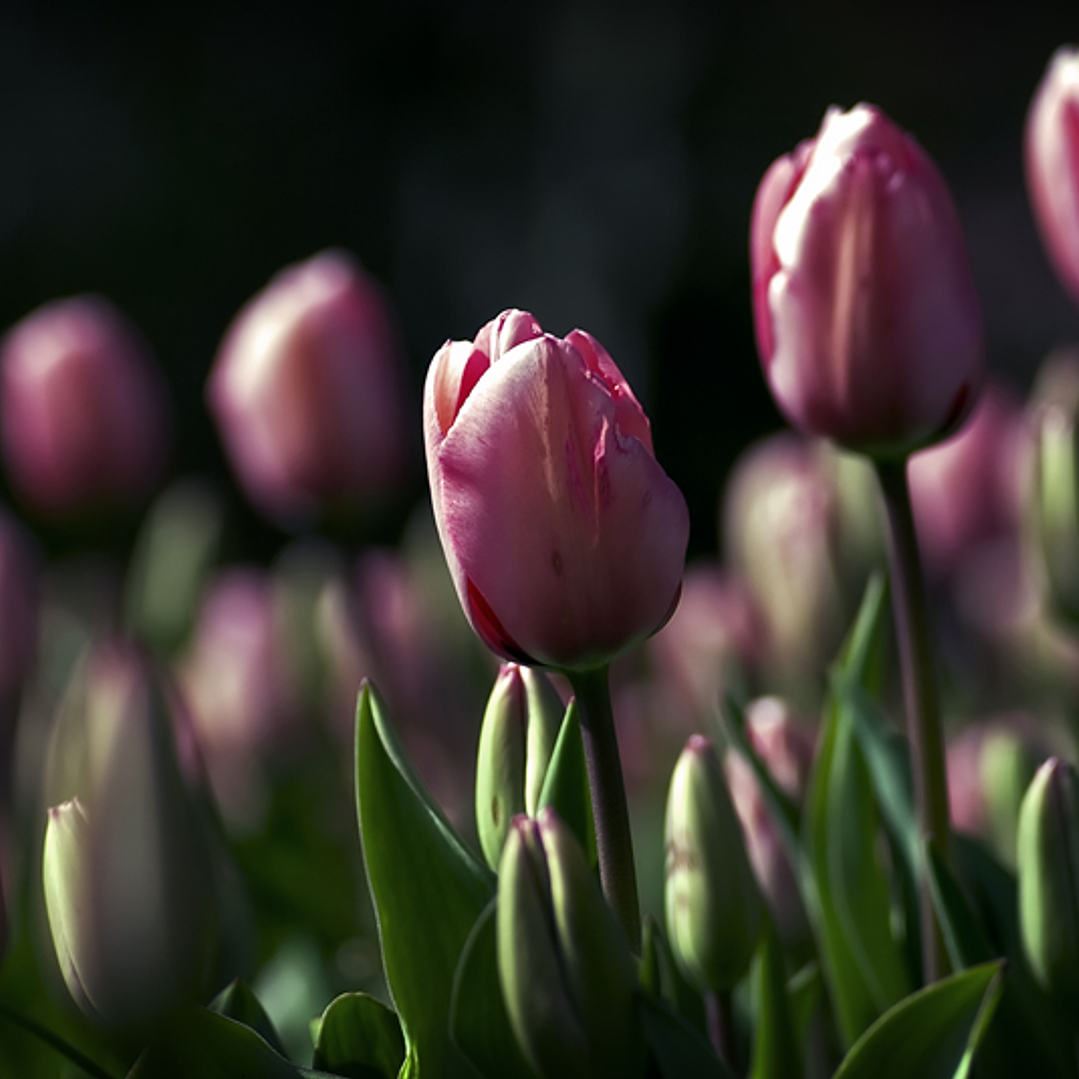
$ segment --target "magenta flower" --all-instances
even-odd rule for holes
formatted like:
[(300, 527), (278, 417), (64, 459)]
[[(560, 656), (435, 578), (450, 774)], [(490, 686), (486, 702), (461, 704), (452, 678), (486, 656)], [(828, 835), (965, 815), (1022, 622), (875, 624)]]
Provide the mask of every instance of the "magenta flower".
[(378, 284), (346, 253), (332, 249), (282, 271), (239, 312), (222, 343), (207, 388), (208, 400), (235, 471), (250, 500), (270, 517), (289, 523), (314, 516), (327, 502), (378, 499), (390, 494), (403, 477), (407, 462), (402, 382), (403, 355), (388, 302)]
[(599, 666), (623, 649), (655, 632), (671, 614), (678, 598), (688, 534), (688, 511), (681, 493), (654, 459), (649, 421), (613, 360), (590, 334), (576, 329), (563, 340), (544, 333), (531, 314), (508, 310), (481, 329), (474, 342), (448, 342), (435, 356), (428, 371), (424, 401), (425, 441), (435, 520), (460, 601), (474, 629), (489, 647), (507, 659), (568, 669)]
[(164, 470), (170, 438), (170, 423), (164, 386), (146, 345), (136, 329), (118, 309), (100, 296), (82, 296), (52, 302), (35, 310), (11, 329), (0, 347), (0, 432), (8, 473), (17, 492), (39, 510), (57, 515), (81, 512), (98, 504), (136, 499), (148, 493)]
[(1055, 52), (1031, 103), (1026, 122), (1024, 143), (1027, 183), (1035, 216), (1051, 260), (1062, 282), (1075, 300), (1079, 302), (1079, 49), (1062, 47)]
[(818, 135), (772, 165), (758, 188), (753, 211), (751, 245), (756, 333), (764, 372), (778, 405), (792, 423), (804, 431), (877, 456), (898, 457), (944, 436), (959, 423), (974, 402), (983, 373), (983, 334), (979, 306), (956, 211), (943, 180), (925, 152), (875, 107), (862, 104), (846, 113), (828, 110)]

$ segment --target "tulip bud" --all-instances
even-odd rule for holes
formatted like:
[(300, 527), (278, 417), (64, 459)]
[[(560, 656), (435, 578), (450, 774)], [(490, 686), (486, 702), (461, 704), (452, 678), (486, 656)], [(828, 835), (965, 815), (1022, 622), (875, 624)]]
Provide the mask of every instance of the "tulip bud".
[(1050, 257), (1063, 284), (1075, 299), (1079, 302), (1079, 49), (1063, 46), (1055, 52), (1033, 98), (1026, 120), (1024, 139), (1026, 177), (1035, 217)]
[(746, 852), (742, 830), (724, 782), (722, 771), (711, 741), (700, 735), (691, 736), (673, 771), (666, 809), (666, 887), (665, 900), (668, 936), (673, 954), (685, 978), (700, 991), (724, 992), (733, 988), (749, 969), (762, 925), (762, 900)]
[(963, 419), (978, 394), (984, 367), (981, 315), (958, 218), (947, 187), (926, 153), (875, 107), (861, 104), (846, 113), (829, 110), (816, 137), (774, 163), (761, 182), (752, 211), (751, 242), (755, 324), (760, 355), (767, 381), (781, 410), (796, 427), (874, 456), (896, 458), (943, 437)]
[(93, 656), (77, 687), (80, 716), (70, 709), (57, 725), (47, 780), (54, 791), (62, 787), (75, 796), (50, 810), (44, 850), (43, 875), (49, 924), (60, 967), (72, 997), (89, 1018), (106, 1027), (142, 1029), (161, 1021), (175, 1008), (201, 994), (212, 956), (215, 888), (211, 858), (198, 813), (183, 784), (165, 702), (152, 683), (148, 669), (130, 653), (114, 650)]
[(1034, 389), (1032, 410), (1035, 435), (1034, 538), (1046, 595), (1053, 613), (1079, 625), (1079, 440), (1079, 353), (1066, 349), (1051, 355), (1040, 372)]
[(435, 356), (428, 371), (424, 399), (424, 430), (434, 515), (460, 602), (475, 631), (494, 652), (517, 662), (568, 669), (597, 667), (657, 630), (670, 616), (677, 602), (688, 535), (688, 510), (680, 492), (655, 461), (648, 419), (610, 356), (592, 336), (576, 329), (563, 340), (545, 333), (526, 312), (507, 311), (483, 328), (473, 342), (448, 342)]
[(542, 1079), (631, 1079), (644, 1073), (645, 1047), (634, 1013), (636, 965), (623, 933), (610, 911), (577, 840), (552, 809), (544, 809), (537, 820), (515, 817), (507, 837), (500, 866), (497, 929), (499, 976), (510, 1022), (524, 1055)]
[(485, 712), (479, 740), (476, 786), (476, 820), (482, 849), (489, 866), (497, 871), (504, 843), (513, 818), (522, 814), (535, 815), (547, 767), (559, 730), (563, 711), (560, 699), (545, 675), (516, 664), (502, 664)]
[(1079, 780), (1073, 767), (1057, 758), (1049, 758), (1038, 771), (1023, 800), (1018, 823), (1018, 898), (1020, 931), (1028, 961), (1038, 982), (1072, 1010), (1079, 1004)]
[(51, 302), (28, 315), (9, 332), (0, 349), (0, 431), (6, 463), (13, 485), (27, 502), (49, 515), (80, 513), (99, 504), (128, 501), (145, 496), (161, 475), (168, 454), (169, 428), (165, 391), (146, 344), (121, 312), (101, 297), (85, 296)]
[(207, 388), (208, 399), (236, 474), (252, 502), (270, 516), (288, 523), (312, 517), (327, 504), (350, 499), (379, 499), (391, 493), (404, 476), (407, 454), (402, 399), (402, 350), (387, 301), (377, 283), (345, 252), (330, 250), (280, 272), (236, 317), (221, 346)]

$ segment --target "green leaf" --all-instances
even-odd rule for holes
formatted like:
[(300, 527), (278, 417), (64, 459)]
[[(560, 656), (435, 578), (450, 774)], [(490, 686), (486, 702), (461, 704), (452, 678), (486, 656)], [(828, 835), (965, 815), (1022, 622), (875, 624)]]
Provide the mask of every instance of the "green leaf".
[(464, 947), (454, 983), (451, 1005), (451, 1033), (459, 1047), (486, 1079), (533, 1079), (533, 1072), (523, 1056), (512, 1030), (503, 998), (497, 966), (496, 899), (492, 901), (480, 916)]
[(405, 1057), (405, 1044), (399, 1021), (393, 1010), (368, 994), (355, 992), (340, 995), (325, 1009), (318, 1027), (314, 1059), (314, 1067), (351, 1079), (394, 1079), (399, 1073)]
[(992, 960), (995, 954), (982, 925), (980, 915), (966, 895), (962, 886), (941, 855), (937, 843), (925, 842), (925, 856), (932, 899), (952, 967), (958, 971)]
[(580, 843), (591, 865), (596, 867), (598, 859), (590, 792), (580, 727), (579, 708), (574, 698), (567, 708), (545, 775), (536, 810), (551, 806), (569, 827)]
[(704, 1004), (701, 994), (692, 988), (679, 971), (658, 923), (652, 914), (647, 914), (643, 920), (642, 941), (642, 952), (639, 969), (640, 983), (643, 990), (662, 1001), (702, 1032), (705, 1026)]
[(787, 987), (785, 965), (782, 947), (770, 918), (765, 923), (755, 959), (752, 977), (754, 1009), (757, 1025), (751, 1079), (796, 1079), (804, 1073)]
[(245, 982), (237, 978), (218, 994), (208, 1007), (211, 1011), (244, 1024), (256, 1032), (280, 1055), (285, 1056), (285, 1050), (273, 1023), (253, 991)]
[(663, 1002), (647, 993), (641, 992), (637, 998), (638, 1012), (656, 1071), (660, 1079), (734, 1079), (728, 1068), (724, 1065), (702, 1033)]
[(823, 967), (844, 1041), (849, 1045), (884, 1011), (905, 996), (910, 984), (901, 949), (892, 935), (889, 886), (878, 857), (879, 812), (867, 769), (854, 732), (853, 708), (841, 687), (866, 684), (873, 676), (882, 628), (884, 588), (877, 580), (871, 583), (832, 682), (840, 691), (831, 693), (826, 708), (825, 728), (811, 780), (804, 819), (804, 843), (811, 870), (811, 881), (802, 878), (806, 905), (818, 942)]
[(993, 962), (959, 973), (912, 994), (891, 1009), (865, 1033), (847, 1055), (833, 1079), (964, 1079), (969, 1073), (973, 1057), (985, 1034), (1003, 988), (1002, 962)]
[(203, 1008), (188, 1010), (171, 1028), (165, 1036), (153, 1042), (140, 1056), (128, 1075), (128, 1079), (208, 1079), (298, 1079), (305, 1075), (313, 1078), (317, 1073), (299, 1069), (279, 1055), (254, 1031), (246, 1025)]
[(356, 763), (358, 815), (367, 875), (377, 914), (384, 969), (408, 1048), (404, 1075), (409, 1068), (422, 1069), (424, 1079), (472, 1077), (477, 1073), (449, 1036), (449, 1013), (453, 979), (464, 945), (477, 919), (494, 894), (495, 877), (463, 844), (408, 762), (375, 689), (366, 683), (361, 691), (357, 712)]

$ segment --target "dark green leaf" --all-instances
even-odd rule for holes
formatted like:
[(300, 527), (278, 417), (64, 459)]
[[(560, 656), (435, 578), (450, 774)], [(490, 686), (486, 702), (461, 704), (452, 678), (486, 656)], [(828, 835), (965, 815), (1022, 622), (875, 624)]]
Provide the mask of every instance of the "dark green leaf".
[(505, 1006), (498, 974), (496, 926), (497, 899), (490, 903), (478, 920), (465, 945), (455, 979), (451, 1004), (451, 1033), (458, 1046), (486, 1079), (532, 1079), (533, 1073), (522, 1054), (512, 1030)]
[(928, 841), (925, 845), (925, 857), (933, 903), (952, 967), (958, 971), (991, 960), (996, 956), (981, 923), (981, 917), (942, 857), (936, 843)]
[(424, 1079), (476, 1075), (475, 1070), (452, 1041), (449, 1032), (450, 999), (455, 971), (469, 933), (494, 893), (494, 877), (462, 843), (407, 761), (379, 698), (371, 685), (363, 686), (357, 709), (356, 762), (358, 813), (367, 874), (376, 910), (385, 973), (404, 1033), (412, 1068), (422, 1069)]
[(263, 1038), (279, 1055), (286, 1056), (285, 1050), (275, 1029), (272, 1022), (255, 994), (246, 983), (239, 979), (234, 979), (209, 1005), (210, 1010), (248, 1026)]
[(1003, 987), (1002, 963), (993, 962), (959, 973), (908, 996), (873, 1024), (850, 1051), (833, 1079), (966, 1079), (976, 1050), (987, 1029)]
[(733, 1079), (732, 1075), (716, 1054), (712, 1047), (702, 1033), (663, 1002), (643, 992), (638, 995), (638, 1011), (652, 1058), (661, 1079)]
[(757, 1025), (751, 1079), (795, 1079), (804, 1073), (788, 994), (785, 964), (781, 945), (770, 919), (766, 919), (755, 959), (752, 977), (754, 1009)]
[(332, 1001), (321, 1017), (315, 1047), (314, 1064), (316, 1068), (352, 1079), (396, 1079), (405, 1057), (404, 1038), (396, 1014), (380, 1001), (365, 993), (346, 993)]

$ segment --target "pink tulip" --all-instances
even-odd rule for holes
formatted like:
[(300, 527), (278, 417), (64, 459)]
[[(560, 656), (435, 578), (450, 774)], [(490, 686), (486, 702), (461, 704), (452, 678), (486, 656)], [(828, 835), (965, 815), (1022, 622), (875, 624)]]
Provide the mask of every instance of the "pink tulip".
[(11, 481), (22, 497), (43, 512), (59, 515), (83, 511), (98, 503), (131, 500), (147, 494), (164, 470), (169, 441), (169, 420), (163, 382), (139, 333), (119, 310), (99, 296), (84, 296), (48, 303), (23, 319), (8, 334), (0, 348), (0, 435)]
[(435, 356), (428, 371), (424, 403), (425, 438), (434, 515), (460, 601), (474, 629), (489, 647), (507, 659), (568, 669), (596, 666), (656, 631), (672, 613), (678, 597), (688, 534), (688, 511), (682, 495), (654, 459), (648, 419), (610, 356), (592, 336), (577, 329), (562, 340), (544, 332), (531, 314), (508, 310), (481, 329), (474, 342), (448, 342)]
[(751, 247), (756, 334), (764, 372), (778, 405), (795, 426), (865, 453), (898, 457), (948, 434), (973, 405), (983, 373), (983, 337), (979, 306), (955, 208), (943, 180), (924, 151), (874, 107), (862, 104), (845, 113), (830, 109), (817, 136), (773, 164), (760, 184), (753, 209)]
[(1035, 94), (1027, 117), (1025, 131), (1025, 162), (1028, 186), (1035, 215), (1047, 250), (1062, 282), (1074, 298), (1079, 302), (1079, 48), (1057, 49)]
[(206, 392), (235, 472), (252, 502), (273, 518), (289, 523), (315, 515), (327, 502), (379, 499), (391, 493), (404, 475), (407, 456), (402, 384), (403, 354), (388, 303), (379, 285), (346, 253), (332, 249), (282, 271), (244, 307), (230, 327), (217, 356)]

